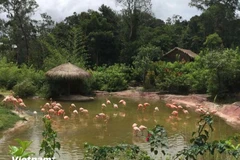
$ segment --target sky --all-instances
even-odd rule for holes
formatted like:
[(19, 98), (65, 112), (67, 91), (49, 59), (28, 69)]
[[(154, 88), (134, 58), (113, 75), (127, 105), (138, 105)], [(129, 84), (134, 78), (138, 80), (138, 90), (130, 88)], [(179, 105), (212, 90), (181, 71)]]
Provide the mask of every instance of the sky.
[[(39, 6), (37, 10), (37, 13), (46, 13), (51, 16), (54, 21), (59, 21), (64, 20), (65, 17), (73, 15), (73, 12), (79, 13), (83, 11), (87, 11), (88, 9), (97, 10), (103, 4), (110, 6), (113, 10), (118, 11), (120, 12), (121, 8), (120, 5), (116, 4), (115, 0), (36, 0)], [(184, 20), (188, 20), (195, 15), (200, 15), (198, 14), (202, 13), (195, 8), (189, 7), (188, 4), (191, 0), (152, 0), (152, 10), (156, 18), (160, 19), (165, 21), (169, 16), (170, 18), (174, 15), (181, 15)], [(37, 15), (36, 13), (36, 19), (38, 16)]]

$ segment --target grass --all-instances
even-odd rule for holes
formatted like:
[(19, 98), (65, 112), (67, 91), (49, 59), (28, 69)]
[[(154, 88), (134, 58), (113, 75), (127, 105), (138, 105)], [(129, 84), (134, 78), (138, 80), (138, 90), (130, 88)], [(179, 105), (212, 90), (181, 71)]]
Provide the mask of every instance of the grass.
[(17, 121), (21, 120), (23, 118), (21, 118), (10, 110), (10, 108), (7, 108), (0, 104), (0, 131), (13, 127)]

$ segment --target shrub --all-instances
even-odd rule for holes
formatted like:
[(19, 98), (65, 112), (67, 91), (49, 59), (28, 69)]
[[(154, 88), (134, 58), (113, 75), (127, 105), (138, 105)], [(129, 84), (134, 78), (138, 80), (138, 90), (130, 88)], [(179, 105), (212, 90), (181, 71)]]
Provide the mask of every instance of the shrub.
[(24, 80), (23, 82), (19, 83), (13, 87), (13, 90), (17, 96), (24, 97), (33, 96), (35, 93), (37, 89), (33, 84), (31, 80)]
[(127, 89), (128, 86), (127, 83), (129, 79), (129, 77), (130, 69), (126, 66), (124, 64), (118, 65), (120, 64), (115, 64), (115, 65), (107, 67), (106, 66), (100, 67), (98, 67), (96, 71), (93, 71), (93, 77), (94, 81), (93, 84), (93, 88), (96, 89), (106, 91), (117, 91)]
[(158, 76), (157, 74), (156, 81), (156, 85), (159, 89), (175, 93), (179, 93), (188, 92), (189, 90), (189, 85), (186, 80), (187, 80), (188, 69), (184, 67), (185, 63), (180, 62), (176, 62), (172, 63), (168, 62), (169, 63), (159, 63), (160, 66), (157, 66)]

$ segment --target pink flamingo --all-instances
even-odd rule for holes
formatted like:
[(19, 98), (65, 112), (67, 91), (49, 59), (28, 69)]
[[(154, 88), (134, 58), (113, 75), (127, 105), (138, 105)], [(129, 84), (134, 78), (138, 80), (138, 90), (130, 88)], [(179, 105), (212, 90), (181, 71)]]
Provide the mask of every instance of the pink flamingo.
[(116, 109), (119, 107), (117, 106), (119, 105), (115, 104), (112, 106)]
[(178, 111), (173, 111), (171, 114), (176, 117), (178, 116)]
[(126, 101), (124, 100), (120, 100), (119, 103), (124, 104), (122, 105), (126, 106)]
[(111, 104), (111, 101), (107, 99), (106, 100), (106, 104)]
[(184, 115), (185, 114), (189, 114), (188, 110), (184, 109), (183, 110)]
[(62, 117), (65, 119), (63, 120), (69, 120), (69, 117), (67, 116)]
[(136, 110), (139, 110), (143, 108), (143, 104), (138, 104), (138, 109)]

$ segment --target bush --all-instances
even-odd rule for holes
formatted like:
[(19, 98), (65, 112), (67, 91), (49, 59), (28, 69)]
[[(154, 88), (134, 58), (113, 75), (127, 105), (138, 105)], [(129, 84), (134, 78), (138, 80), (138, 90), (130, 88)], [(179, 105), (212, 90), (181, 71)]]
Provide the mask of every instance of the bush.
[(118, 91), (122, 90), (127, 89), (128, 85), (127, 85), (129, 78), (130, 69), (126, 66), (124, 64), (118, 65), (120, 64), (115, 64), (115, 65), (107, 67), (106, 66), (100, 67), (98, 67), (96, 71), (93, 71), (93, 88), (98, 90), (109, 91)]
[(185, 63), (181, 62), (177, 62), (171, 63), (170, 62), (166, 63), (162, 62), (164, 63), (158, 63), (157, 67), (156, 86), (161, 90), (168, 91), (174, 93), (184, 93), (189, 91), (189, 85), (186, 80), (187, 80), (187, 75), (189, 72), (189, 71), (185, 66), (184, 68)]
[[(33, 90), (33, 88), (35, 88), (34, 91), (38, 91), (43, 89), (40, 88), (43, 87), (46, 82), (46, 79), (43, 71), (37, 71), (33, 68), (32, 67), (28, 67), (24, 64), (20, 66), (18, 66), (15, 64), (10, 62), (9, 64), (6, 59), (7, 58), (4, 58), (0, 60), (0, 87), (8, 90), (12, 90), (14, 86), (18, 86), (22, 83), (28, 79), (27, 81), (29, 81), (31, 82), (30, 89), (24, 89), (25, 90)], [(15, 88), (16, 94), (17, 92), (21, 95), (22, 93), (19, 93), (19, 91), (23, 89)], [(23, 87), (25, 88), (27, 87), (21, 86), (21, 88)], [(23, 95), (25, 95), (25, 93), (23, 93)], [(30, 94), (33, 95), (33, 93)]]
[(13, 90), (17, 96), (22, 97), (26, 97), (33, 96), (35, 93), (37, 89), (33, 84), (31, 80), (26, 80), (24, 81), (20, 83), (19, 83), (13, 87)]

